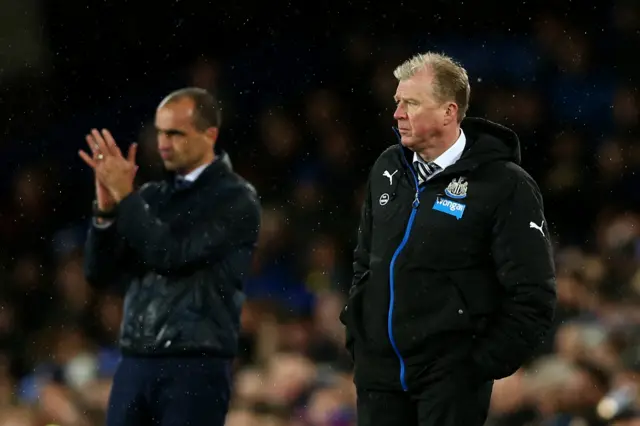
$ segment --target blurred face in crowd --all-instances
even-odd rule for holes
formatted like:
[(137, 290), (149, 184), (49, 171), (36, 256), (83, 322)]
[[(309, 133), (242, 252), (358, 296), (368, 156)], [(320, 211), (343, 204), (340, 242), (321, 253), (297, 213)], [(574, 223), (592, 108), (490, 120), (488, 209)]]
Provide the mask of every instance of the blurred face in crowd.
[(155, 123), (158, 135), (158, 149), (163, 162), (166, 169), (181, 174), (186, 174), (202, 165), (210, 163), (214, 156), (213, 148), (218, 134), (218, 129), (214, 127), (203, 129), (197, 127), (195, 117), (196, 113), (193, 100), (185, 97), (162, 103), (157, 109)]
[(426, 160), (430, 161), (435, 159), (457, 140), (457, 117), (458, 106), (453, 102), (443, 102), (435, 96), (433, 88), (433, 74), (426, 69), (418, 72), (410, 78), (399, 82), (394, 98), (397, 106), (394, 115), (401, 137), (401, 144), (419, 154)]
[(622, 420), (612, 423), (612, 426), (640, 426), (640, 418), (632, 418), (634, 419)]

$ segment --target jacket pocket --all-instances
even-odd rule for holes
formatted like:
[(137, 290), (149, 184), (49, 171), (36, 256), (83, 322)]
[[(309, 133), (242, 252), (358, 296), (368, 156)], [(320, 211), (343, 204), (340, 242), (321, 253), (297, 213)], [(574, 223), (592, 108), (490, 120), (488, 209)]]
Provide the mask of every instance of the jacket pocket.
[(438, 348), (446, 344), (445, 340), (461, 331), (470, 329), (472, 322), (461, 294), (447, 274), (439, 272), (421, 274), (412, 280), (410, 275), (398, 281), (396, 288), (396, 300), (393, 321), (393, 333), (398, 350), (405, 356), (437, 356)]
[(497, 278), (494, 273), (492, 274), (488, 270), (479, 269), (475, 270), (469, 270), (455, 271), (448, 273), (449, 277), (455, 284), (465, 304), (468, 308), (471, 315), (488, 315), (494, 313), (499, 306), (501, 295), (501, 290)]
[(448, 274), (450, 279), (455, 286), (463, 303), (464, 304), (473, 323), (473, 327), (477, 333), (482, 334), (486, 329), (489, 319), (496, 311), (499, 307), (501, 297), (501, 289), (495, 275), (488, 270), (480, 269), (453, 271)]

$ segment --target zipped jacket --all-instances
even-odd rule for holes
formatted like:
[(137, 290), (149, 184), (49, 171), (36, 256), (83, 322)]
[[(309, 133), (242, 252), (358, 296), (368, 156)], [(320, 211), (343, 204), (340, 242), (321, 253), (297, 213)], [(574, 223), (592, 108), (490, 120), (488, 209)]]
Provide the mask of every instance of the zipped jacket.
[[(520, 167), (520, 147), (516, 134), (508, 128), (482, 119), (468, 118), (461, 124), (467, 140), (461, 159), (421, 185), (412, 164), (413, 153), (398, 143), (382, 153), (371, 169), (358, 234), (358, 242), (354, 254), (353, 286), (341, 318), (347, 329), (347, 349), (355, 353), (356, 381), (382, 375), (391, 387), (409, 388), (407, 358), (414, 365), (432, 362), (437, 353), (428, 349), (439, 341), (439, 352), (448, 335), (469, 336), (473, 341), (469, 349), (467, 366), (478, 379), (486, 380), (503, 378), (515, 372), (535, 351), (550, 327), (556, 302), (554, 266), (548, 228), (543, 209), (543, 201), (536, 182)], [(367, 354), (368, 360), (359, 359), (357, 353)], [(394, 365), (394, 374), (388, 373), (388, 365)]]

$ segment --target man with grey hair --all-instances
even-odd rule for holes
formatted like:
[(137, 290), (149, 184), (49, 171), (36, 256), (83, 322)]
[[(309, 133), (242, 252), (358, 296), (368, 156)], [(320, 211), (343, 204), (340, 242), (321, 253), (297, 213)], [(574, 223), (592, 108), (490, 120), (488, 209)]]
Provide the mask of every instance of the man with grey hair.
[(470, 98), (469, 80), (465, 69), (444, 54), (427, 53), (410, 58), (393, 72), (399, 82), (395, 96), (398, 143), (382, 153), (370, 172), (354, 256), (354, 277), (349, 299), (340, 317), (347, 329), (347, 348), (353, 356), (358, 397), (358, 426), (481, 426), (487, 415), (493, 381), (513, 374), (533, 353), (550, 327), (556, 299), (555, 276), (549, 232), (544, 215), (542, 199), (536, 183), (520, 166), (519, 138), (512, 130), (483, 119), (465, 118)]

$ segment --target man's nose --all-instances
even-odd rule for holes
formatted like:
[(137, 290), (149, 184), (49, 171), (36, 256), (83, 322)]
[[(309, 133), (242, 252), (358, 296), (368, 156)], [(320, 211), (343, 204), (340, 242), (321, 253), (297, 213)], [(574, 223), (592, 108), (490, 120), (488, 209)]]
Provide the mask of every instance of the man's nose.
[(403, 106), (399, 104), (396, 108), (393, 116), (395, 120), (405, 119), (406, 117), (406, 112)]
[(168, 136), (161, 133), (157, 136), (158, 149), (165, 149), (170, 147), (171, 146), (171, 142)]

